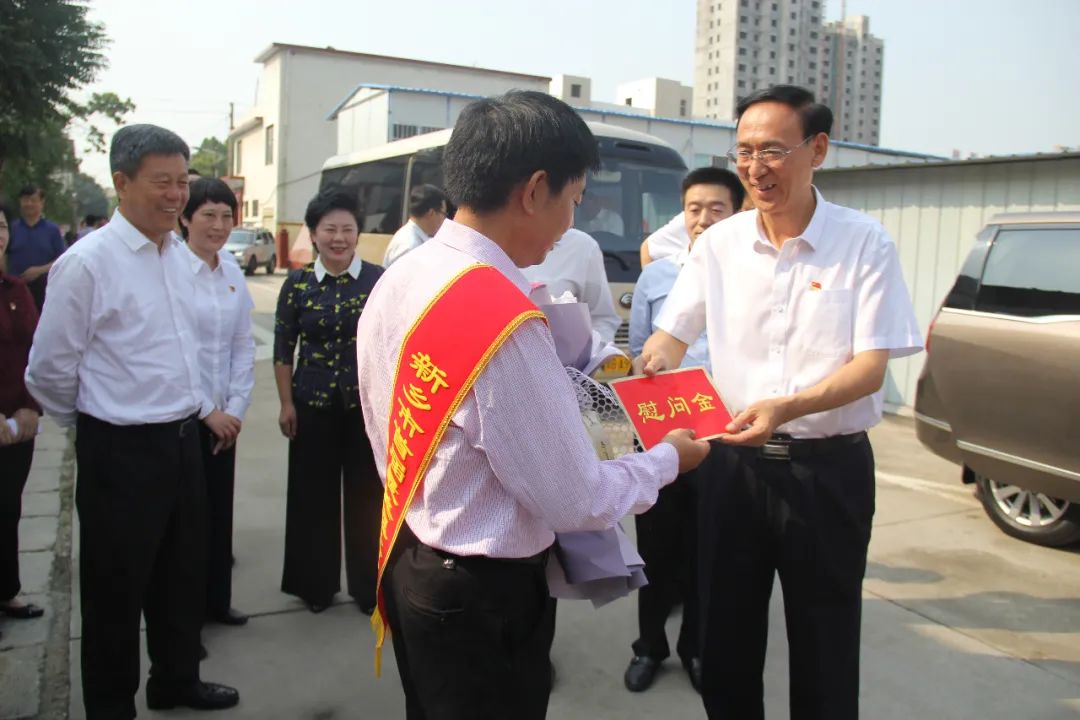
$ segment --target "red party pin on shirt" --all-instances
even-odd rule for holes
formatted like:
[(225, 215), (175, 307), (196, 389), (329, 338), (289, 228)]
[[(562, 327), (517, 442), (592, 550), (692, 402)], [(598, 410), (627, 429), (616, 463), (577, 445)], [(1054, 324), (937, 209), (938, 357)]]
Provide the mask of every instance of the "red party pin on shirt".
[(819, 281), (810, 281), (810, 289), (813, 291), (821, 291), (822, 287)]

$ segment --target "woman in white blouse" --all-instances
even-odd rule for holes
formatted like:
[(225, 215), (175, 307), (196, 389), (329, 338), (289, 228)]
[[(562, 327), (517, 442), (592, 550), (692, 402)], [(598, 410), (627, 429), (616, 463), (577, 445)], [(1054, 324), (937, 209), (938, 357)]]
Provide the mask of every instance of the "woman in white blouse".
[(204, 399), (200, 417), (208, 511), (206, 616), (208, 620), (233, 625), (246, 624), (247, 617), (231, 607), (232, 532), (235, 461), (235, 445), (253, 390), (255, 346), (251, 328), (253, 303), (240, 267), (222, 248), (234, 226), (237, 209), (237, 199), (225, 182), (215, 178), (200, 178), (191, 184), (189, 200), (181, 216), (181, 228), (186, 239), (194, 278), (193, 314), (199, 343), (198, 362)]

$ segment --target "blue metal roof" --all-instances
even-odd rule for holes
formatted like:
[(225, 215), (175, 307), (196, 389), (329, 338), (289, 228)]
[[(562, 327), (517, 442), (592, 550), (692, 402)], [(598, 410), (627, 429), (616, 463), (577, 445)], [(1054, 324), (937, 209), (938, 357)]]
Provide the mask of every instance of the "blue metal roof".
[[(361, 89), (381, 90), (388, 92), (400, 92), (475, 100), (482, 99), (482, 95), (387, 84), (360, 82), (334, 107), (325, 120), (333, 120), (337, 115)], [(612, 109), (572, 106), (576, 112), (624, 117), (630, 119), (640, 120), (687, 126), (734, 130), (736, 126), (731, 123), (710, 120), (662, 117)], [(922, 159), (945, 160), (943, 156), (900, 150), (830, 139), (830, 144), (853, 149)]]

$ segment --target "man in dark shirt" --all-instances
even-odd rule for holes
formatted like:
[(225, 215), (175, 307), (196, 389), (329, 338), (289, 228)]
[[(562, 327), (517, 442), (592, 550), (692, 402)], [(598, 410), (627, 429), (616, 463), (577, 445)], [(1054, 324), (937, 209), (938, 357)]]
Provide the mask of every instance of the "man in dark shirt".
[(67, 248), (58, 226), (43, 217), (45, 191), (36, 185), (28, 185), (21, 190), (19, 196), (21, 217), (12, 224), (10, 246), (8, 252), (9, 273), (19, 277), (27, 283), (39, 312), (44, 304), (48, 273), (53, 263)]

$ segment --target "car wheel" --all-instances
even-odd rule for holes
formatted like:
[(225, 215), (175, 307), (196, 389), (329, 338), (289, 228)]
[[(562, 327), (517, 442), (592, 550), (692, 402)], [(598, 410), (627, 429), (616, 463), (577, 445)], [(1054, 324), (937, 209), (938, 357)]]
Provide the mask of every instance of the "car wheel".
[(1029, 491), (1015, 485), (1002, 483), (976, 473), (975, 479), (980, 499), (990, 519), (1006, 534), (1036, 544), (1053, 547), (1068, 545), (1080, 540), (1080, 507), (1075, 504), (1040, 493)]
[(266, 274), (270, 275), (274, 274), (276, 265), (276, 257), (273, 255), (271, 255), (266, 266)]
[(257, 267), (256, 257), (252, 254), (249, 258), (247, 265), (245, 269), (245, 274), (250, 276), (255, 274)]

